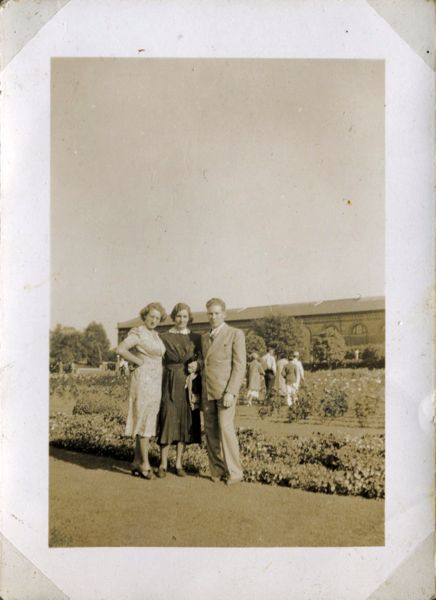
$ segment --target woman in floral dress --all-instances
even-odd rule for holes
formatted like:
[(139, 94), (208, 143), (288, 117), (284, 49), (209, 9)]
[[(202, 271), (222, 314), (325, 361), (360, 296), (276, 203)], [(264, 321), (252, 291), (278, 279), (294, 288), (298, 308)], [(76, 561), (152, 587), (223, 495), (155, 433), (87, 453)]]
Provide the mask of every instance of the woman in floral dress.
[(135, 452), (131, 470), (133, 475), (137, 475), (147, 479), (153, 479), (154, 475), (149, 462), (149, 446), (150, 438), (156, 436), (157, 419), (161, 397), (162, 371), (162, 359), (166, 349), (155, 328), (161, 321), (166, 319), (166, 312), (160, 303), (151, 303), (141, 310), (140, 315), (144, 324), (130, 330), (127, 337), (120, 343), (116, 352), (134, 366), (131, 376), (129, 394), (129, 407), (125, 434), (135, 438)]
[(197, 368), (196, 360), (200, 352), (200, 336), (191, 332), (188, 326), (192, 321), (192, 315), (190, 307), (183, 303), (178, 303), (170, 314), (175, 326), (168, 331), (161, 334), (166, 350), (164, 361), (164, 366), (162, 388), (162, 398), (159, 416), (159, 431), (158, 440), (161, 447), (161, 463), (157, 473), (159, 477), (165, 477), (168, 465), (168, 454), (171, 443), (176, 445), (176, 475), (185, 476), (182, 459), (186, 444), (201, 442), (200, 408), (201, 382), (200, 376), (196, 374)]

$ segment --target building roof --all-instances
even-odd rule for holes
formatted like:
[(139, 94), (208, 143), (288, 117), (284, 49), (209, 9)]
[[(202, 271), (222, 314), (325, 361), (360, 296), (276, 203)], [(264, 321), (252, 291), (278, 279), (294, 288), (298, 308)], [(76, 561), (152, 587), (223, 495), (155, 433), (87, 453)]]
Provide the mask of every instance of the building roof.
[[(234, 309), (227, 309), (226, 314), (226, 321), (228, 322), (244, 320), (249, 321), (268, 316), (275, 315), (299, 317), (323, 315), (332, 315), (340, 313), (348, 313), (378, 311), (384, 311), (385, 307), (385, 301), (384, 297), (372, 297), (360, 298), (354, 298), (334, 300), (326, 300), (318, 302), (290, 304), (238, 308)], [(121, 322), (117, 324), (117, 329), (124, 329), (139, 326), (142, 322), (139, 316), (126, 322)], [(204, 310), (204, 312), (193, 312), (194, 323), (208, 323), (207, 314)]]

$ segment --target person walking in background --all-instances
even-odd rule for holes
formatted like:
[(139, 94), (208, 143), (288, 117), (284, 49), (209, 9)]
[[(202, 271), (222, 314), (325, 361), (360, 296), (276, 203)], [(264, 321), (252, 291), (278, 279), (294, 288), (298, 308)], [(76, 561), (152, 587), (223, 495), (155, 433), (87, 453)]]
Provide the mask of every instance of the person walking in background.
[(129, 376), (129, 363), (123, 358), (120, 359), (119, 366), (120, 372), (123, 377), (128, 378)]
[(300, 360), (299, 359), (299, 352), (294, 350), (293, 354), (292, 361), (295, 365), (299, 373), (300, 377), (299, 385), (304, 379), (304, 369), (302, 364)]
[(264, 375), (264, 371), (259, 359), (257, 352), (253, 352), (250, 357), (251, 360), (248, 366), (247, 402), (250, 407), (252, 404), (252, 400), (255, 399), (259, 400), (259, 393), (261, 385), (261, 379)]
[(282, 374), (285, 380), (286, 384), (287, 393), (286, 397), (288, 406), (291, 407), (292, 405), (297, 399), (298, 390), (300, 382), (300, 374), (298, 369), (295, 363), (291, 360), (283, 367)]
[(276, 365), (275, 352), (273, 347), (269, 346), (267, 349), (267, 353), (262, 357), (261, 362), (262, 367), (264, 371), (265, 386), (266, 390), (265, 395), (265, 400), (269, 399), (272, 393), (274, 387), (274, 383), (276, 374)]
[(181, 477), (185, 476), (183, 465), (183, 455), (186, 444), (201, 443), (200, 403), (201, 383), (200, 377), (196, 372), (198, 366), (197, 362), (200, 352), (200, 335), (192, 332), (189, 327), (192, 321), (192, 313), (190, 307), (183, 303), (177, 303), (170, 314), (175, 326), (168, 331), (160, 335), (166, 349), (164, 360), (162, 391), (162, 397), (159, 415), (158, 440), (161, 447), (161, 460), (157, 475), (161, 478), (166, 476), (168, 465), (168, 452), (171, 444), (176, 444), (176, 474)]
[(211, 477), (214, 482), (226, 478), (227, 486), (239, 482), (243, 479), (243, 474), (234, 422), (238, 394), (246, 372), (246, 356), (245, 337), (243, 331), (229, 326), (225, 323), (226, 307), (224, 301), (218, 298), (211, 298), (206, 305), (208, 318), (211, 328), (209, 332), (202, 335), (201, 341), (202, 353), (202, 406)]
[(130, 330), (127, 336), (118, 346), (117, 353), (131, 364), (134, 369), (131, 374), (128, 399), (129, 405), (125, 435), (135, 438), (135, 449), (134, 458), (131, 468), (132, 475), (139, 476), (145, 479), (151, 479), (155, 477), (149, 463), (149, 446), (150, 438), (156, 436), (157, 418), (161, 400), (162, 378), (162, 358), (166, 349), (155, 328), (160, 322), (166, 319), (166, 313), (161, 304), (155, 302), (149, 304), (140, 311), (140, 316), (144, 324)]
[(287, 398), (287, 390), (285, 378), (283, 376), (283, 368), (288, 364), (288, 360), (285, 354), (280, 354), (277, 361), (276, 370), (276, 374), (275, 387), (278, 393), (281, 398)]

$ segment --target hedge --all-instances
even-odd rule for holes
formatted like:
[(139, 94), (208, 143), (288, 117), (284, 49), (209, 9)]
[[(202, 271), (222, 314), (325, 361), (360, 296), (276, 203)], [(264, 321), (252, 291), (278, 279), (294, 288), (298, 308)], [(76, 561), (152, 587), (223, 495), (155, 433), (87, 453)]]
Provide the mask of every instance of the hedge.
[[(295, 435), (277, 438), (269, 437), (256, 429), (237, 429), (245, 481), (281, 485), (310, 491), (378, 498), (384, 498), (384, 435), (352, 437), (343, 435), (315, 433), (311, 438), (301, 438)], [(133, 458), (133, 441), (123, 435), (124, 425), (117, 419), (101, 414), (78, 414), (71, 416), (58, 413), (50, 419), (50, 444), (56, 447), (129, 461)], [(209, 469), (204, 440), (201, 446), (193, 445), (187, 447), (184, 458), (186, 471), (195, 474)], [(159, 447), (152, 441), (150, 455), (151, 464), (157, 466), (159, 458)], [(170, 465), (174, 468), (174, 456), (170, 456)]]

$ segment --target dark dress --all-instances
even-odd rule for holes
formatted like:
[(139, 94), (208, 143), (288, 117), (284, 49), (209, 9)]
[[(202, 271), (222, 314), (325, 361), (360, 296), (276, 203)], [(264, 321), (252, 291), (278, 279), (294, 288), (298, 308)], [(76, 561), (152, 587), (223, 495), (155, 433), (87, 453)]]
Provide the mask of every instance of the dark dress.
[[(191, 410), (186, 386), (187, 370), (187, 364), (197, 359), (200, 349), (200, 335), (192, 333), (187, 334), (166, 332), (160, 335), (166, 349), (164, 357), (162, 388), (162, 396), (158, 424), (158, 440), (160, 444), (170, 444), (180, 442), (189, 443), (201, 443), (200, 409)], [(192, 389), (195, 394), (201, 394), (201, 378), (198, 374), (193, 382)]]

